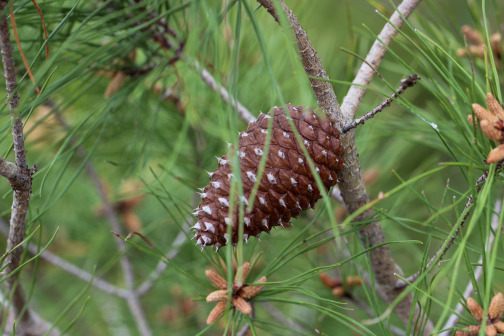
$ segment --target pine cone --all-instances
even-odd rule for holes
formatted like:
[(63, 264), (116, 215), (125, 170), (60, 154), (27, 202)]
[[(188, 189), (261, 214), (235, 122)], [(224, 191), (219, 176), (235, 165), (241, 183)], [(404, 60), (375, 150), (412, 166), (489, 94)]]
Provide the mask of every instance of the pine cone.
[[(266, 115), (261, 113), (256, 121), (249, 124), (246, 132), (240, 133), (238, 154), (240, 159), (241, 178), (244, 192), (240, 199), (247, 205), (254, 184), (257, 178), (257, 172), (261, 158), (265, 151), (265, 141), (268, 130), (268, 121), (273, 115), (272, 135), (265, 167), (254, 203), (251, 211), (244, 216), (244, 238), (246, 242), (250, 236), (258, 237), (262, 231), (268, 232), (275, 226), (290, 225), (290, 219), (298, 216), (301, 210), (312, 208), (321, 195), (305, 157), (284, 113), (283, 108), (276, 107)], [(343, 166), (343, 150), (339, 138), (339, 132), (334, 125), (334, 120), (318, 117), (311, 108), (300, 106), (294, 107), (288, 103), (287, 108), (322, 181), (327, 191), (337, 183), (337, 173)], [(214, 244), (217, 250), (228, 242), (227, 226), (230, 222), (228, 210), (230, 205), (230, 189), (232, 174), (227, 155), (222, 157), (218, 159), (218, 168), (210, 176), (210, 184), (203, 188), (201, 195), (202, 201), (194, 214), (199, 219), (194, 227), (196, 233), (193, 239), (203, 248)], [(236, 243), (238, 239), (238, 227), (239, 219), (236, 205), (232, 220), (233, 226), (231, 243)]]

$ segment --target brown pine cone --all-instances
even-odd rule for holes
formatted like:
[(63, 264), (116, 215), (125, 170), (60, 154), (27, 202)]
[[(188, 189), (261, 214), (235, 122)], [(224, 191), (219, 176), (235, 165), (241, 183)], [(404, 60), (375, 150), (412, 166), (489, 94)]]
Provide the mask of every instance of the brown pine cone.
[[(250, 236), (258, 237), (262, 231), (269, 232), (272, 227), (290, 225), (290, 219), (298, 216), (301, 210), (312, 208), (321, 196), (315, 180), (300, 146), (296, 139), (282, 108), (276, 107), (266, 115), (261, 113), (256, 121), (249, 124), (247, 130), (239, 134), (239, 151), (241, 176), (244, 192), (240, 199), (247, 205), (254, 184), (257, 178), (257, 172), (261, 158), (265, 151), (265, 141), (268, 130), (268, 121), (273, 115), (272, 135), (265, 167), (252, 210), (244, 215), (244, 238), (246, 242)], [(339, 132), (334, 125), (334, 120), (318, 117), (311, 108), (287, 104), (291, 118), (297, 129), (323, 183), (327, 190), (337, 183), (337, 173), (343, 166), (343, 150), (339, 138)], [(202, 201), (194, 214), (199, 219), (194, 227), (196, 243), (202, 246), (215, 245), (217, 250), (228, 242), (227, 226), (230, 222), (228, 210), (230, 205), (230, 189), (232, 174), (227, 155), (218, 159), (218, 168), (210, 176), (210, 184), (203, 188), (201, 195)], [(238, 227), (239, 219), (236, 205), (232, 220), (233, 226), (231, 243), (238, 242)]]

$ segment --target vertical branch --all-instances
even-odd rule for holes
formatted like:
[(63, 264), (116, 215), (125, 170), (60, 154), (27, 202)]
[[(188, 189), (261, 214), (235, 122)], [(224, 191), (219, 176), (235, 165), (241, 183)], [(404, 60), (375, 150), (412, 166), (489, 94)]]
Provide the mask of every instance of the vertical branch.
[[(15, 270), (20, 264), (21, 252), (21, 248), (14, 248), (24, 240), (25, 236), (26, 216), (30, 200), (32, 171), (28, 169), (21, 116), (16, 111), (19, 101), (19, 97), (16, 90), (17, 86), (16, 75), (9, 30), (7, 18), (5, 16), (0, 18), (0, 46), (5, 79), (12, 125), (13, 145), (15, 156), (15, 178), (9, 178), (9, 182), (13, 190), (13, 199), (10, 223), (10, 229), (7, 244), (7, 251), (11, 251), (6, 260), (6, 267), (5, 272), (8, 274)], [(19, 273), (8, 278), (7, 282), (9, 289), (12, 293), (12, 306), (15, 319), (19, 319), (22, 312), (26, 305), (25, 297), (21, 286), (18, 282)], [(32, 319), (31, 313), (27, 308), (20, 320), (20, 329), (25, 324), (31, 324)], [(4, 11), (8, 1), (0, 1), (0, 12)]]
[[(349, 213), (354, 212), (369, 202), (369, 197), (362, 178), (361, 168), (355, 141), (355, 131), (351, 130), (341, 136), (341, 143), (345, 151), (345, 165), (340, 175), (340, 191)], [(341, 130), (342, 125), (351, 123), (366, 89), (356, 86), (352, 86), (344, 100), (340, 110), (333, 88), (329, 83), (310, 79), (312, 87), (317, 97), (318, 104), (326, 113), (335, 117)], [(395, 287), (396, 280), (395, 273), (401, 273), (399, 268), (392, 257), (388, 245), (383, 245), (369, 252), (375, 278), (386, 301), (390, 303), (403, 291)], [(328, 78), (319, 59), (306, 34), (290, 9), (284, 4), (282, 0), (278, 0), (290, 23), (296, 35), (303, 65), (307, 75)], [(387, 48), (381, 43), (389, 44), (397, 32), (393, 26), (387, 23), (369, 53), (365, 63), (359, 71), (354, 83), (361, 85), (368, 85), (375, 71), (367, 64), (371, 64), (374, 68), (378, 67)], [(379, 245), (386, 242), (385, 235), (380, 223), (376, 221), (359, 230), (359, 234), (364, 246), (369, 247)], [(411, 293), (397, 305), (395, 310), (406, 325), (409, 323), (410, 313), (413, 301)], [(397, 8), (406, 19), (421, 0), (404, 0)], [(278, 16), (271, 0), (258, 0), (261, 4), (278, 22)], [(404, 22), (400, 14), (395, 11), (390, 22), (400, 28)], [(374, 210), (370, 208), (359, 215), (354, 221), (362, 221), (374, 215)], [(429, 325), (426, 330), (430, 329)]]

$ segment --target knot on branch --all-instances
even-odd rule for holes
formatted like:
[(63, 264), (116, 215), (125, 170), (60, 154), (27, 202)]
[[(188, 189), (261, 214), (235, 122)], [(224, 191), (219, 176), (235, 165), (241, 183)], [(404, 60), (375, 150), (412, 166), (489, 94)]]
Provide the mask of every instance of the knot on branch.
[(31, 191), (32, 180), (32, 176), (38, 169), (38, 165), (34, 165), (31, 169), (23, 168), (18, 167), (15, 163), (1, 159), (0, 160), (0, 175), (4, 176), (8, 181), (14, 191)]

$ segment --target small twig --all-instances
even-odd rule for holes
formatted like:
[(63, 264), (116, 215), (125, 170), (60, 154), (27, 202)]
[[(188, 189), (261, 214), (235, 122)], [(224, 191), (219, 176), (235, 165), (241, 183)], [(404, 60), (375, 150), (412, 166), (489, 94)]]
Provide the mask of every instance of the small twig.
[[(417, 271), (416, 273), (406, 278), (406, 282), (402, 280), (398, 280), (396, 284), (396, 288), (403, 288), (407, 286), (407, 284), (416, 281), (421, 271), (428, 270), (436, 260), (440, 262), (453, 244), (456, 238), (459, 234), (471, 212), (471, 207), (473, 203), (474, 199), (472, 193), (468, 199), (463, 211), (464, 215), (458, 227), (454, 233), (450, 240), (446, 245), (436, 252), (422, 269)], [(478, 178), (475, 183), (476, 187), (476, 193), (479, 193), (483, 186), (483, 182), (488, 178), (488, 173), (486, 170), (483, 175)]]
[[(464, 305), (459, 302), (456, 307), (454, 313), (450, 316), (448, 320), (442, 328), (444, 330), (448, 330), (438, 334), (440, 336), (448, 336), (452, 333), (451, 329), (455, 326), (460, 316), (464, 310)], [(502, 200), (497, 200), (494, 206), (494, 213), (492, 217), (491, 224), (492, 229), (498, 234), (497, 230), (499, 225), (499, 217), (498, 213), (502, 210)], [(473, 282), (471, 279), (467, 285), (464, 291), (463, 296), (465, 299), (469, 298), (474, 290)], [(477, 266), (474, 272), (474, 279), (475, 279), (474, 283), (478, 282), (483, 273), (483, 266)], [(485, 251), (490, 251), (492, 248), (495, 241), (495, 235), (490, 235)], [(478, 264), (483, 264), (483, 255), (478, 259)]]
[(402, 94), (406, 89), (415, 85), (420, 78), (417, 74), (413, 74), (401, 80), (401, 85), (397, 88), (396, 92), (392, 94), (389, 98), (377, 106), (377, 107), (360, 118), (356, 119), (351, 123), (342, 127), (342, 133), (346, 133), (350, 130), (357, 127), (360, 124), (364, 124), (368, 120), (374, 117), (378, 113), (382, 111), (391, 104), (393, 100), (398, 98), (398, 95)]
[(242, 118), (248, 122), (254, 121), (255, 117), (238, 101), (235, 100), (233, 96), (232, 98), (224, 87), (217, 83), (215, 79), (206, 69), (202, 68), (198, 62), (194, 62), (194, 66), (196, 70), (200, 73), (201, 77), (206, 84), (214, 91), (219, 93), (221, 97), (224, 102), (231, 105), (238, 113)]

